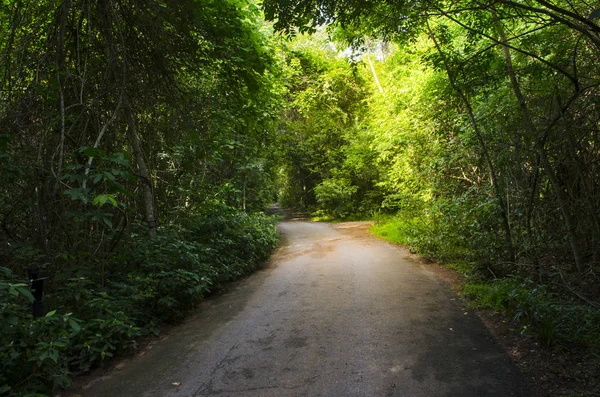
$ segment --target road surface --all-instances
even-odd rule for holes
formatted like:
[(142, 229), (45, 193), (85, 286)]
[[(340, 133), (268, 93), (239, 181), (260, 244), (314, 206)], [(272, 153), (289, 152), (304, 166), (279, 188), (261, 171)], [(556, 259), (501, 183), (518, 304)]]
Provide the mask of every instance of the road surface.
[(494, 341), (477, 316), (466, 310), (461, 302), (435, 274), (410, 258), (402, 249), (369, 236), (361, 223), (330, 224), (288, 220), (280, 225), (285, 243), (265, 268), (236, 284), (226, 294), (206, 300), (192, 317), (135, 356), (118, 364), (115, 369), (84, 384), (70, 395), (120, 397), (143, 396), (233, 396), (237, 397), (330, 396), (461, 396), (529, 396), (522, 376)]

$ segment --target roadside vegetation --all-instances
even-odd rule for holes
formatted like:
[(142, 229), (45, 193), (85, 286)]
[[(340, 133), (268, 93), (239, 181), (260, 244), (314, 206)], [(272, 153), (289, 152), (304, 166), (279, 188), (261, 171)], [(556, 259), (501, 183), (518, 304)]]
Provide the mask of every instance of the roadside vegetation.
[[(290, 139), (297, 139), (287, 158), (287, 181), (297, 181), (282, 195), (286, 204), (311, 210), (317, 219), (375, 218), (374, 234), (408, 247), (411, 251), (456, 269), (463, 277), (462, 291), (476, 306), (508, 313), (516, 331), (552, 348), (556, 356), (576, 356), (573, 368), (565, 359), (555, 377), (581, 383), (571, 394), (596, 395), (600, 352), (600, 248), (600, 195), (599, 182), (600, 82), (599, 9), (586, 2), (505, 1), (475, 2), (300, 1), (294, 8), (286, 1), (266, 0), (266, 15), (277, 18), (276, 26), (285, 31), (316, 31), (317, 43), (327, 20), (329, 37), (337, 40), (338, 50), (328, 64), (320, 62), (321, 68), (307, 69), (312, 77), (297, 88), (293, 103), (284, 120)], [(335, 90), (339, 75), (346, 76), (341, 89)], [(327, 107), (319, 96), (308, 94), (316, 91), (327, 97)], [(348, 62), (338, 63), (342, 53)]]
[(418, 253), (426, 258), (438, 261), (461, 274), (462, 278), (459, 288), (463, 295), (472, 299), (472, 303), (475, 307), (508, 313), (518, 326), (519, 333), (534, 335), (545, 346), (560, 344), (574, 348), (589, 347), (596, 355), (600, 348), (600, 310), (594, 307), (592, 302), (586, 305), (580, 297), (567, 290), (560, 274), (550, 274), (545, 282), (541, 282), (517, 271), (509, 272), (501, 277), (496, 276), (491, 267), (485, 266), (478, 262), (468, 261), (466, 256), (456, 254), (453, 250), (435, 247), (435, 241), (439, 238), (419, 222), (402, 220), (395, 217), (375, 224), (372, 230), (375, 235), (387, 240), (407, 247), (411, 252)]
[[(72, 375), (96, 366), (119, 351), (133, 347), (137, 336), (159, 332), (161, 324), (178, 321), (208, 292), (259, 267), (278, 242), (274, 219), (262, 213), (274, 200), (323, 220), (376, 219), (375, 233), (458, 270), (466, 279), (463, 292), (482, 307), (509, 312), (524, 334), (537, 335), (542, 343), (586, 352), (586, 359), (597, 359), (600, 352), (600, 145), (600, 10), (588, 1), (462, 1), (246, 0), (87, 1), (75, 0), (26, 2), (2, 0), (0, 8), (0, 395), (47, 394), (69, 384)], [(33, 320), (27, 269), (36, 266), (46, 283), (45, 316)]]
[(95, 266), (78, 265), (76, 269), (59, 262), (64, 267), (61, 273), (46, 271), (53, 276), (44, 304), (52, 310), (40, 318), (31, 319), (31, 305), (33, 298), (27, 287), (27, 280), (17, 276), (9, 268), (1, 267), (0, 297), (4, 324), (0, 333), (3, 346), (0, 352), (0, 381), (4, 386), (2, 391), (17, 394), (32, 392), (51, 394), (54, 389), (69, 386), (72, 375), (88, 371), (120, 351), (134, 348), (138, 337), (150, 334), (158, 335), (161, 325), (181, 320), (205, 296), (230, 281), (252, 272), (267, 259), (279, 240), (275, 227), (275, 219), (262, 214), (249, 215), (230, 208), (214, 208), (214, 215), (194, 216), (178, 225), (158, 227), (156, 237), (140, 238), (134, 231), (123, 239), (124, 247), (117, 253), (103, 255), (102, 263)]
[[(138, 336), (158, 333), (162, 324), (179, 321), (207, 294), (257, 268), (277, 245), (276, 219), (262, 213), (275, 199), (276, 159), (274, 148), (282, 89), (276, 43), (255, 4), (239, 0), (146, 2), (147, 1), (0, 1), (0, 395), (51, 394), (70, 384), (72, 376), (98, 366), (116, 353), (135, 347)], [(46, 277), (43, 317), (34, 319), (28, 276), (28, 267), (39, 268), (39, 277)]]

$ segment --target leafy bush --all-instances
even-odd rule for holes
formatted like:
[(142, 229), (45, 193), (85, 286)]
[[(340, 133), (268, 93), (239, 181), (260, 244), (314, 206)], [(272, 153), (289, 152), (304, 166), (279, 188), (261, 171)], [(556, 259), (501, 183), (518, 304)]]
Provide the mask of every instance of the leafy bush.
[(477, 306), (510, 313), (521, 325), (521, 331), (525, 332), (532, 328), (543, 343), (550, 345), (558, 342), (565, 343), (576, 343), (589, 346), (600, 351), (600, 311), (594, 308), (582, 305), (578, 302), (568, 301), (550, 292), (545, 288), (535, 284), (529, 280), (521, 281), (514, 279), (498, 279), (486, 283), (476, 284), (466, 284), (463, 288), (464, 295), (473, 299)]
[(190, 217), (182, 224), (161, 227), (157, 236), (151, 239), (132, 233), (127, 242), (128, 250), (107, 258), (107, 277), (100, 276), (92, 271), (78, 271), (86, 276), (69, 277), (61, 281), (61, 277), (52, 277), (53, 287), (47, 297), (46, 304), (53, 309), (45, 317), (33, 319), (30, 305), (33, 298), (26, 281), (18, 279), (9, 269), (0, 268), (0, 317), (5, 325), (0, 330), (0, 395), (34, 392), (51, 394), (54, 389), (70, 385), (70, 374), (88, 370), (114, 355), (118, 351), (134, 347), (137, 336), (149, 333), (157, 333), (161, 323), (178, 321), (207, 294), (221, 284), (249, 273), (268, 258), (278, 241), (275, 218), (261, 214), (251, 215), (226, 207), (208, 209), (202, 214)]
[[(463, 287), (464, 295), (473, 299), (477, 306), (509, 313), (521, 324), (521, 332), (533, 331), (544, 344), (565, 343), (577, 343), (600, 350), (600, 311), (592, 307), (583, 305), (526, 279), (510, 278), (486, 279), (487, 265), (499, 251), (501, 244), (488, 230), (494, 230), (487, 225), (475, 222), (469, 225), (465, 221), (478, 211), (494, 214), (496, 210), (488, 203), (472, 210), (472, 214), (459, 214), (456, 208), (452, 209), (445, 206), (439, 206), (433, 211), (443, 211), (445, 215), (452, 214), (453, 219), (438, 219), (434, 216), (427, 217), (406, 211), (400, 213), (394, 217), (381, 219), (372, 229), (375, 234), (387, 240), (404, 245), (413, 252), (447, 262), (469, 280)], [(465, 243), (465, 237), (475, 240)], [(448, 226), (454, 222), (453, 228)], [(460, 230), (462, 234), (455, 231)]]
[(499, 261), (506, 256), (503, 235), (498, 229), (500, 221), (498, 204), (496, 200), (488, 197), (483, 198), (466, 191), (463, 195), (453, 200), (438, 198), (430, 201), (426, 205), (411, 205), (405, 208), (399, 208), (399, 212), (394, 216), (382, 219), (377, 223), (373, 229), (375, 233), (387, 239), (404, 245), (412, 251), (445, 263), (453, 263), (458, 262), (471, 263), (474, 271), (478, 267), (485, 269), (491, 264)]
[(42, 391), (49, 392), (55, 388), (69, 385), (69, 379), (66, 371), (68, 358), (63, 352), (67, 349), (72, 332), (71, 323), (79, 325), (77, 320), (72, 318), (70, 314), (61, 316), (52, 311), (45, 317), (33, 320), (30, 305), (33, 301), (33, 297), (27, 288), (27, 284), (15, 277), (9, 269), (1, 268), (3, 279), (0, 283), (0, 303), (1, 315), (4, 321), (0, 331), (0, 390), (4, 393), (10, 392), (14, 388), (26, 391)]
[(23, 281), (17, 280), (10, 270), (2, 267), (3, 279), (0, 284), (1, 313), (6, 325), (0, 329), (0, 390), (6, 393), (12, 390), (22, 393), (31, 392), (51, 393), (56, 388), (69, 386), (70, 382), (70, 372), (86, 370), (112, 356), (115, 351), (134, 345), (134, 338), (140, 335), (139, 331), (123, 312), (110, 307), (110, 299), (105, 292), (87, 303), (87, 313), (96, 313), (97, 317), (84, 321), (70, 313), (60, 314), (54, 309), (44, 317), (33, 319), (30, 304), (34, 299)]
[(324, 179), (319, 185), (317, 185), (314, 189), (317, 201), (320, 207), (325, 214), (339, 218), (343, 218), (355, 212), (353, 196), (358, 191), (358, 187), (353, 185), (349, 179), (337, 178)]
[(412, 252), (417, 252), (426, 257), (444, 260), (457, 257), (458, 244), (453, 245), (452, 243), (458, 241), (458, 236), (451, 231), (440, 227), (439, 214), (434, 213), (428, 215), (422, 214), (402, 213), (379, 222), (373, 227), (373, 231), (378, 235), (388, 240), (404, 245)]

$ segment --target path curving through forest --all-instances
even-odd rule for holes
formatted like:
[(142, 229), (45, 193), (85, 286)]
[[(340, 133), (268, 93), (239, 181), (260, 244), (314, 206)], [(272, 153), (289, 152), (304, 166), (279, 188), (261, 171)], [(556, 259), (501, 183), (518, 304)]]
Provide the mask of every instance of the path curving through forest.
[(257, 396), (404, 396), (408, 397), (431, 396), (530, 396), (522, 376), (494, 341), (478, 317), (465, 309), (461, 302), (434, 273), (411, 259), (402, 249), (376, 239), (368, 234), (364, 223), (329, 224), (290, 220), (279, 224), (285, 241), (272, 260), (264, 269), (234, 285), (229, 293), (206, 300), (192, 318), (172, 330), (134, 357), (117, 364), (115, 369), (89, 382), (73, 392), (85, 396)]

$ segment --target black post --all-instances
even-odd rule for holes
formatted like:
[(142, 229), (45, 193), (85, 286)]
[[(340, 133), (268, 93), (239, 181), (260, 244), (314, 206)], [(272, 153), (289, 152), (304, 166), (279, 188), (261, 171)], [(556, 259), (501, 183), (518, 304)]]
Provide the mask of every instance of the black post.
[(28, 269), (28, 277), (30, 285), (30, 289), (33, 295), (34, 299), (32, 305), (32, 309), (33, 317), (36, 318), (45, 316), (46, 313), (45, 308), (43, 301), (44, 289), (44, 282), (47, 278), (39, 278), (40, 271), (38, 267), (32, 267)]

